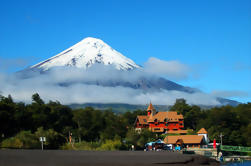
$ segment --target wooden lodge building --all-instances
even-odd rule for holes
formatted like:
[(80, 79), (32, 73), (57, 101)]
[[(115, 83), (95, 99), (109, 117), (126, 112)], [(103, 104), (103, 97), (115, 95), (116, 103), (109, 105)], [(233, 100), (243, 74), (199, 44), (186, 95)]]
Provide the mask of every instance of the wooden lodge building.
[(208, 141), (207, 131), (203, 128), (196, 133), (199, 135), (180, 135), (166, 136), (164, 140), (165, 143), (167, 144), (171, 144), (175, 147), (177, 146), (189, 148), (189, 147), (196, 148), (200, 148), (204, 145), (208, 144), (209, 139)]
[(151, 130), (152, 132), (161, 133), (168, 133), (177, 132), (182, 134), (183, 133), (187, 134), (186, 130), (182, 130), (184, 127), (184, 120), (183, 115), (178, 114), (178, 113), (173, 111), (165, 112), (157, 112), (153, 106), (152, 103), (150, 103), (147, 109), (147, 115), (141, 115), (137, 116), (135, 123), (135, 128), (138, 132), (139, 131), (143, 128), (147, 128)]
[(164, 140), (165, 144), (167, 144), (172, 145), (173, 149), (175, 147), (185, 147), (200, 148), (205, 145), (209, 143), (208, 135), (207, 131), (203, 128), (198, 131), (196, 135), (187, 135), (187, 130), (183, 130), (184, 126), (184, 120), (183, 115), (179, 114), (178, 113), (173, 111), (165, 112), (157, 112), (153, 106), (151, 102), (147, 109), (147, 115), (141, 115), (137, 116), (135, 123), (135, 130), (140, 131), (142, 130), (140, 129), (146, 128), (156, 133), (163, 133), (167, 134), (167, 135)]

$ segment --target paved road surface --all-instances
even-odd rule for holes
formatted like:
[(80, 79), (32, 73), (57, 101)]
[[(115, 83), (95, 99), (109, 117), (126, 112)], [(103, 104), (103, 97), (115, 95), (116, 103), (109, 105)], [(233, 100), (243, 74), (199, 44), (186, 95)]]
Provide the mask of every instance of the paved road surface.
[(194, 165), (192, 166), (201, 165), (221, 165), (215, 161), (208, 158), (202, 156), (192, 155), (184, 155), (174, 152), (154, 152), (132, 151), (79, 151), (57, 150), (43, 150), (45, 151), (37, 150), (0, 150), (0, 166), (57, 166), (95, 166), (147, 166), (160, 165), (158, 166), (167, 165), (177, 166), (182, 165)]

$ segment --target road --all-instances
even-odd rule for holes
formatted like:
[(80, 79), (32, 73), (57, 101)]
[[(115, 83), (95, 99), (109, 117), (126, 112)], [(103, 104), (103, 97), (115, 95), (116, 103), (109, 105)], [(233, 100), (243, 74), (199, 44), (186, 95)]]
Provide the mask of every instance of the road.
[(163, 152), (165, 151), (157, 152), (131, 151), (80, 151), (58, 150), (43, 150), (45, 151), (37, 150), (0, 150), (0, 166), (57, 166), (95, 166), (137, 166), (170, 165), (174, 166), (189, 165), (194, 165), (192, 166), (201, 165), (220, 165), (219, 163), (211, 159), (207, 158), (203, 156), (193, 155), (184, 155), (174, 152)]

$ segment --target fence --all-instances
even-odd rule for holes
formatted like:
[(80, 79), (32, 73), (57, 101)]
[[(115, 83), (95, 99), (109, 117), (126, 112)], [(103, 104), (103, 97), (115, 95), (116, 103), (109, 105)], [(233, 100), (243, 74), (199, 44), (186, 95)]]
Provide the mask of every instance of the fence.
[(237, 146), (233, 146), (223, 145), (219, 148), (223, 151), (229, 151), (244, 152), (251, 152), (251, 147), (247, 147)]

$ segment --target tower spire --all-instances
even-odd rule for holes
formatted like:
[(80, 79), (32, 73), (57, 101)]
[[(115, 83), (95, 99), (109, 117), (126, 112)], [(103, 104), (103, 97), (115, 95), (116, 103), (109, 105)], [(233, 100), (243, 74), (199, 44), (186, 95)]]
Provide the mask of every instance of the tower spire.
[(148, 116), (153, 115), (156, 113), (155, 109), (152, 104), (150, 100), (150, 103), (147, 109), (147, 114)]

